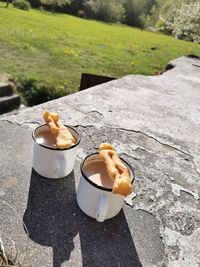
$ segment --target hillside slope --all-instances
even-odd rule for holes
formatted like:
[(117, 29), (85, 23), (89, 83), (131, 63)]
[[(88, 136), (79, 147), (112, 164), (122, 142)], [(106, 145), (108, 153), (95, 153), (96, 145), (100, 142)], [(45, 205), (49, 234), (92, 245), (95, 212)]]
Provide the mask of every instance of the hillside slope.
[(169, 61), (175, 58), (192, 53), (200, 56), (200, 46), (195, 44), (178, 40), (172, 37), (162, 35), (143, 31), (125, 26), (117, 25), (110, 25), (94, 21), (86, 20), (66, 15), (48, 13), (36, 10), (24, 11), (16, 9), (11, 6), (8, 9), (4, 8), (5, 3), (0, 2), (0, 73), (8, 73), (17, 78), (24, 79), (36, 78), (57, 87), (65, 88), (65, 93), (77, 91), (79, 86), (81, 73), (85, 72), (114, 77), (121, 77), (130, 74), (140, 74), (151, 75), (158, 71), (163, 69)]

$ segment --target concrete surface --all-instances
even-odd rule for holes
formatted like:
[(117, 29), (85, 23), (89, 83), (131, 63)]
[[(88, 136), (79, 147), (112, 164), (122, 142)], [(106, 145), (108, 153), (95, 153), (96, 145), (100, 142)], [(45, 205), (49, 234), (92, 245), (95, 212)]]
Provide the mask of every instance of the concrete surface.
[[(196, 267), (200, 266), (200, 130), (200, 59), (183, 57), (171, 62), (175, 67), (160, 76), (151, 76), (132, 75), (73, 94), (35, 107), (22, 110), (16, 115), (0, 118), (0, 198), (12, 205), (23, 219), (29, 232), (30, 237), (25, 266), (59, 267), (72, 266), (145, 266)], [(117, 149), (121, 156), (129, 162), (135, 170), (136, 178), (133, 185), (135, 193), (127, 199), (122, 211), (116, 217), (101, 224), (86, 216), (80, 211), (76, 203), (76, 190), (80, 174), (79, 169), (80, 163), (87, 154), (96, 151), (100, 143), (106, 141), (112, 143)], [(45, 108), (59, 113), (66, 124), (73, 125), (81, 134), (82, 138), (74, 171), (71, 175), (58, 181), (54, 181), (42, 178), (32, 170), (32, 144), (31, 133), (34, 128), (42, 122), (42, 113)], [(24, 238), (25, 232), (20, 228), (20, 224), (16, 224), (15, 232), (17, 236)], [(9, 231), (8, 224), (4, 223), (5, 218), (1, 215), (0, 220), (4, 232)]]

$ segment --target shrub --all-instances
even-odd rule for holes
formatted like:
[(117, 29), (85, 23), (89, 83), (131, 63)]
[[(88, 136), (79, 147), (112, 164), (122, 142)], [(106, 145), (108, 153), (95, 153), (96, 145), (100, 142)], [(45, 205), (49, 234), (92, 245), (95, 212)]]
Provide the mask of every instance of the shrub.
[(166, 24), (165, 20), (160, 18), (156, 23), (155, 27), (157, 28), (155, 29), (159, 29), (165, 26), (165, 22)]
[(24, 0), (15, 0), (11, 3), (13, 3), (13, 6), (19, 9), (25, 10), (28, 11), (31, 7), (30, 3)]
[(110, 23), (118, 22), (122, 22), (124, 18), (124, 9), (120, 1), (118, 0), (111, 0), (107, 1), (103, 0), (89, 0), (85, 3), (85, 7), (87, 15), (92, 18), (102, 20), (106, 22), (112, 22)]
[(34, 78), (30, 78), (28, 79), (24, 79), (19, 82), (18, 86), (18, 90), (22, 95), (25, 101), (28, 106), (31, 106), (46, 102), (63, 96), (69, 93), (65, 87), (66, 86), (59, 86), (55, 87), (46, 83), (42, 81), (38, 81), (38, 80)]
[(165, 34), (167, 34), (172, 35), (173, 29), (174, 19), (177, 15), (178, 9), (176, 8), (172, 8), (171, 7), (170, 12), (167, 16), (166, 14), (166, 19), (164, 24), (159, 28), (159, 31)]
[(167, 34), (172, 34), (176, 36), (177, 38), (198, 43), (200, 43), (200, 3), (198, 2), (191, 2), (191, 3), (186, 5), (186, 4), (182, 5), (181, 7), (177, 9), (177, 8), (172, 9), (169, 16), (168, 17), (164, 26), (160, 28), (160, 31)]
[(173, 29), (173, 33), (176, 37), (190, 41), (197, 42), (195, 43), (200, 43), (200, 4), (199, 2), (195, 2), (188, 5), (183, 5), (181, 9), (177, 11), (177, 15), (174, 19), (174, 22), (172, 27)]
[(77, 15), (78, 17), (82, 18), (86, 18), (86, 15), (84, 10), (78, 10)]

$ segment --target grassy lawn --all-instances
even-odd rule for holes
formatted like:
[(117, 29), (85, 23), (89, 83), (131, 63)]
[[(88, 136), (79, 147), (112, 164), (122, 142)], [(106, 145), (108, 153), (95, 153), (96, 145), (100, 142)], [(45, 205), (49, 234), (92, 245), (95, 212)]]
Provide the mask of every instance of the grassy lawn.
[(37, 10), (24, 11), (14, 8), (10, 5), (8, 9), (5, 8), (5, 3), (0, 2), (0, 73), (8, 73), (17, 78), (28, 77), (26, 78), (34, 77), (56, 86), (60, 85), (65, 87), (68, 93), (77, 91), (80, 83), (81, 72), (85, 72), (114, 77), (120, 77), (130, 74), (139, 74), (152, 75), (157, 71), (163, 69), (169, 61), (178, 57), (192, 53), (200, 56), (200, 45), (178, 40), (172, 37), (162, 35), (143, 31), (125, 26), (117, 25), (110, 25), (99, 22), (86, 20), (67, 15), (55, 14)]

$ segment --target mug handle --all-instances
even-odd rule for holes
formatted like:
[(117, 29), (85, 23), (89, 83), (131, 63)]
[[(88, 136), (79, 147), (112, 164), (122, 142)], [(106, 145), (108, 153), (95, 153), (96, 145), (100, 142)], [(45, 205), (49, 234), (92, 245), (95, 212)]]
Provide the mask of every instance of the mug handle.
[(108, 198), (106, 194), (101, 194), (99, 200), (98, 206), (96, 214), (96, 220), (99, 222), (103, 222), (105, 219), (108, 208)]

